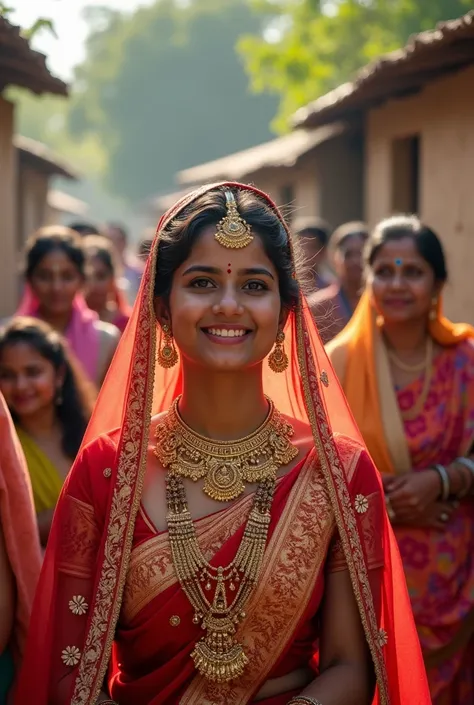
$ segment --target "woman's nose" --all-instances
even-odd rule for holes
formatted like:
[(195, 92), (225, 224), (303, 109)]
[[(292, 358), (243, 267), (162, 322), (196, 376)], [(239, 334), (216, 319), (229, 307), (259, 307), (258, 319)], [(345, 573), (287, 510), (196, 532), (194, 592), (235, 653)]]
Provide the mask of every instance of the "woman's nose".
[(243, 309), (236, 291), (232, 288), (227, 288), (220, 292), (220, 297), (213, 307), (213, 312), (216, 314), (220, 313), (226, 316), (234, 316), (242, 313)]

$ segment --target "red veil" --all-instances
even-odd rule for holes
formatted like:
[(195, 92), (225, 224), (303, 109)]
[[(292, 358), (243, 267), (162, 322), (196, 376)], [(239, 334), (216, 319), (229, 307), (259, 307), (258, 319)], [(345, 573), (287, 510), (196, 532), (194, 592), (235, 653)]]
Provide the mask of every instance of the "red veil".
[[(277, 214), (286, 228), (282, 216), (268, 196), (255, 188), (232, 182), (207, 185), (184, 197), (160, 221), (130, 321), (110, 367), (84, 440), (87, 444), (115, 428), (120, 428), (116, 463), (117, 471), (112, 479), (85, 639), (71, 699), (71, 705), (94, 705), (110, 662), (115, 628), (120, 614), (124, 583), (131, 551), (135, 520), (139, 506), (145, 469), (150, 420), (152, 415), (168, 408), (181, 388), (180, 366), (165, 370), (156, 364), (156, 351), (161, 342), (161, 333), (155, 319), (153, 307), (153, 291), (160, 232), (180, 211), (209, 190), (224, 187), (249, 190), (264, 200)], [(360, 534), (348, 489), (348, 484), (333, 434), (340, 433), (363, 442), (320, 339), (306, 301), (303, 296), (297, 308), (290, 316), (286, 326), (286, 351), (291, 362), (285, 373), (278, 376), (264, 368), (264, 388), (280, 411), (310, 424), (326, 482), (366, 636), (371, 651), (377, 677), (376, 702), (382, 705), (424, 705), (430, 702), (423, 664), (397, 547), (386, 517), (383, 530), (384, 562), (381, 615), (376, 616)], [(23, 674), (17, 705), (48, 705), (48, 676), (53, 669), (52, 652), (58, 580), (56, 566), (60, 544), (62, 520), (60, 506), (54, 520), (35, 604)], [(74, 473), (73, 468), (63, 490), (63, 496)]]

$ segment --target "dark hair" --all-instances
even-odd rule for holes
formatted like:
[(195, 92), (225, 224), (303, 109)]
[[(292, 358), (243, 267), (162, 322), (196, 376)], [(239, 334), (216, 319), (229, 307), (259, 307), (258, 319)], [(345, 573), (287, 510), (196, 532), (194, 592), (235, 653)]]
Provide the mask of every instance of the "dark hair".
[(83, 245), (86, 256), (86, 258), (98, 258), (110, 273), (113, 277), (115, 275), (116, 267), (113, 245), (111, 243), (106, 237), (98, 235), (87, 235), (83, 240)]
[(306, 218), (298, 219), (295, 223), (293, 229), (297, 236), (302, 237), (317, 238), (321, 244), (322, 248), (326, 246), (330, 238), (331, 228), (329, 224), (321, 218), (314, 217), (312, 218)]
[(49, 226), (40, 229), (32, 236), (27, 240), (24, 253), (25, 257), (25, 275), (28, 280), (31, 279), (33, 272), (45, 256), (55, 251), (61, 251), (67, 256), (77, 269), (81, 276), (84, 276), (85, 264), (85, 257), (81, 240), (78, 234), (69, 228), (62, 226)]
[(42, 357), (50, 362), (56, 371), (64, 373), (64, 380), (60, 392), (60, 401), (57, 405), (57, 417), (62, 429), (62, 449), (67, 457), (74, 459), (78, 451), (90, 417), (95, 399), (95, 390), (68, 351), (67, 345), (59, 334), (45, 322), (27, 317), (16, 317), (0, 331), (0, 356), (7, 347), (21, 343), (29, 345), (37, 351)]
[(75, 222), (71, 224), (70, 223), (69, 228), (73, 230), (77, 233), (82, 236), (93, 235), (100, 235), (100, 231), (97, 227), (90, 223), (84, 222)]
[(360, 237), (365, 242), (369, 236), (369, 230), (366, 224), (360, 221), (351, 221), (338, 226), (332, 234), (329, 241), (329, 248), (333, 254), (335, 252), (339, 249), (347, 242), (347, 240), (353, 237)]
[(412, 238), (419, 255), (432, 267), (436, 282), (445, 283), (448, 277), (445, 254), (440, 240), (434, 231), (422, 223), (416, 215), (395, 215), (380, 222), (373, 230), (366, 245), (365, 256), (366, 262), (371, 266), (380, 250), (387, 242), (399, 240), (408, 237)]
[[(155, 295), (168, 300), (171, 289), (173, 274), (188, 257), (194, 244), (205, 226), (216, 225), (227, 213), (225, 191), (220, 188), (208, 192), (198, 198), (169, 223), (160, 234), (157, 268), (155, 282)], [(280, 295), (283, 305), (291, 309), (297, 302), (299, 295), (299, 285), (294, 276), (290, 246), (286, 230), (275, 211), (257, 195), (250, 191), (233, 189), (239, 214), (250, 226), (255, 234), (261, 237), (265, 252), (274, 265), (278, 274)]]
[(138, 257), (141, 259), (146, 261), (150, 252), (153, 241), (153, 237), (152, 236), (148, 237), (145, 237), (139, 242), (138, 247)]

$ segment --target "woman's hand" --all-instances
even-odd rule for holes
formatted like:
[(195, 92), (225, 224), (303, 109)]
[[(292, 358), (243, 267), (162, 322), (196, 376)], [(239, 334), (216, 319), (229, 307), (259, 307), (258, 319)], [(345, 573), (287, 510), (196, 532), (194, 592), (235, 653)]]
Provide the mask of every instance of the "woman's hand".
[(384, 482), (384, 489), (395, 515), (395, 521), (398, 523), (414, 525), (424, 520), (427, 509), (432, 507), (440, 495), (440, 478), (435, 470), (429, 469), (424, 471), (408, 473)]
[(436, 502), (425, 509), (423, 514), (408, 520), (399, 520), (397, 516), (392, 522), (395, 526), (406, 525), (416, 528), (426, 528), (435, 529), (440, 531), (444, 531), (452, 516), (459, 504), (455, 502)]

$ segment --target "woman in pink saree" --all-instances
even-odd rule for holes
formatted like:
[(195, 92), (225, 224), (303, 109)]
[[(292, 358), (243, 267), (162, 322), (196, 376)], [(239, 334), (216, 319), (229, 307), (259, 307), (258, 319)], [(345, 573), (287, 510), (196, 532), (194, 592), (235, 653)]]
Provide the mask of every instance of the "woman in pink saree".
[(82, 289), (85, 283), (85, 256), (80, 237), (73, 231), (62, 226), (50, 226), (41, 229), (27, 241), (25, 255), (25, 273), (27, 286), (16, 315), (35, 317), (44, 320), (68, 340), (71, 350), (91, 381), (100, 387), (116, 347), (119, 337), (119, 330), (109, 323), (101, 321), (96, 313), (89, 309), (82, 295)]

